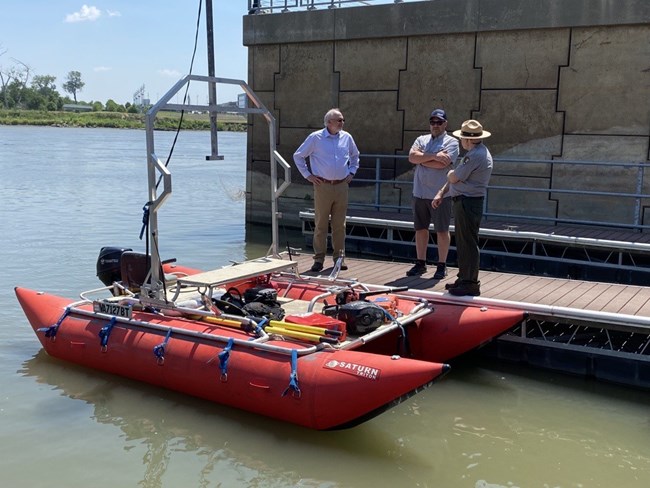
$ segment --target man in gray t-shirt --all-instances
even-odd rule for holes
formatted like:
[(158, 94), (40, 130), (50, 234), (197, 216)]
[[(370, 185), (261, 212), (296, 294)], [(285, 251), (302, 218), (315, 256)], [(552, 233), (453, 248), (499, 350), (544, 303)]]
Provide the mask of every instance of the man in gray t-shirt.
[(458, 296), (480, 296), (479, 270), (480, 266), (479, 234), (487, 188), (493, 168), (493, 160), (490, 152), (482, 141), (492, 135), (485, 130), (479, 121), (471, 119), (462, 123), (461, 129), (453, 132), (454, 136), (460, 139), (461, 144), (466, 153), (458, 165), (447, 173), (448, 181), (433, 199), (432, 206), (437, 209), (446, 198), (451, 197), (455, 222), (455, 238), (458, 263), (458, 276), (455, 282), (444, 285), (450, 294)]
[(430, 203), (447, 181), (447, 172), (458, 157), (459, 149), (458, 140), (446, 133), (447, 117), (445, 110), (439, 108), (432, 111), (429, 118), (430, 134), (419, 136), (415, 141), (409, 153), (409, 161), (415, 166), (413, 186), (413, 199), (412, 203), (414, 220), (416, 251), (417, 259), (415, 265), (407, 272), (407, 276), (420, 276), (427, 271), (426, 265), (427, 251), (429, 240), (429, 227), (432, 222), (436, 233), (438, 251), (437, 269), (433, 276), (434, 279), (443, 279), (447, 274), (446, 261), (450, 243), (449, 227), (451, 218), (451, 203), (447, 197), (435, 210)]

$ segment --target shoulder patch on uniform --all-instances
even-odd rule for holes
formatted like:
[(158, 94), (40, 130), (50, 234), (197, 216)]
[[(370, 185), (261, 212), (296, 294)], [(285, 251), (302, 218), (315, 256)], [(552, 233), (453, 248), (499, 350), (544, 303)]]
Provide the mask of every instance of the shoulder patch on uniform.
[(465, 164), (469, 162), (470, 160), (469, 156), (465, 156), (462, 160), (461, 164)]

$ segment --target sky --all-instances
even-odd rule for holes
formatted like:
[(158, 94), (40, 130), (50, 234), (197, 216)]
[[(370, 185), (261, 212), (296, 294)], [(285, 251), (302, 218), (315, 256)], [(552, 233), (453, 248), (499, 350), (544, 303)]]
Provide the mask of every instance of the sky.
[[(61, 95), (67, 95), (62, 88), (70, 71), (79, 71), (85, 86), (77, 95), (77, 100), (106, 102), (109, 98), (120, 104), (133, 101), (134, 93), (144, 85), (144, 96), (154, 103), (190, 70), (199, 8), (201, 2), (201, 16), (193, 74), (208, 75), (205, 4), (199, 0), (91, 0), (87, 3), (66, 0), (2, 0), (0, 6), (0, 54), (0, 70), (5, 70), (20, 61), (31, 68), (31, 74), (56, 76), (55, 85)], [(217, 77), (247, 80), (247, 48), (242, 45), (242, 18), (247, 13), (248, 0), (213, 0), (215, 72)], [(217, 84), (217, 102), (235, 101), (241, 91), (237, 86)], [(190, 102), (207, 104), (207, 84), (201, 83), (190, 87)]]

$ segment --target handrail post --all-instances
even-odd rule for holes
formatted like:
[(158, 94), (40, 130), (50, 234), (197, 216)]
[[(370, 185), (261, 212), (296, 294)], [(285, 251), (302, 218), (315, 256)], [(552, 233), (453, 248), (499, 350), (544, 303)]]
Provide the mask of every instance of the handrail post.
[(375, 161), (375, 209), (379, 211), (381, 204), (381, 182), (380, 184), (381, 176), (381, 158), (376, 156)]
[[(215, 75), (214, 43), (213, 34), (213, 19), (212, 0), (206, 0), (206, 21), (207, 43), (208, 69), (208, 76), (214, 79)], [(206, 156), (206, 160), (223, 160), (225, 157), (218, 155), (218, 136), (217, 113), (211, 110), (209, 112), (211, 132), (211, 154)], [(217, 105), (216, 82), (210, 81), (208, 85), (209, 104), (211, 108)]]
[[(643, 164), (639, 163), (637, 170), (637, 180), (636, 191), (637, 195), (641, 194), (643, 189), (644, 173), (644, 168)], [(637, 196), (635, 199), (634, 217), (634, 221), (635, 225), (639, 226), (642, 224), (641, 217), (641, 198)]]

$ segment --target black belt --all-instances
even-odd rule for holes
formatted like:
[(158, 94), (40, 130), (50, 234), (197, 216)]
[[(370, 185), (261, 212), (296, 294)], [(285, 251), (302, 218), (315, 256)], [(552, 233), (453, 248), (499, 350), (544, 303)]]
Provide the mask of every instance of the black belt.
[(483, 200), (484, 198), (483, 196), (477, 197), (471, 197), (463, 195), (457, 195), (459, 196), (455, 196), (451, 197), (452, 201), (454, 201), (454, 202), (466, 199), (471, 200)]

